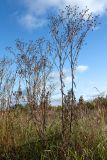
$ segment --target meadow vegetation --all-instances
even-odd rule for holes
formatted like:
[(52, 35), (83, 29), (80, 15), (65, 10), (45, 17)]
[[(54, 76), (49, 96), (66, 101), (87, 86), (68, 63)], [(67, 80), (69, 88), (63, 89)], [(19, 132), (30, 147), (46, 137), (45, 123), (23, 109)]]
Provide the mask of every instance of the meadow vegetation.
[[(54, 107), (49, 107), (47, 117), (48, 120), (45, 132), (42, 131), (40, 126), (36, 129), (35, 119), (32, 119), (28, 108), (22, 108), (18, 105), (16, 109), (12, 109), (9, 111), (1, 111), (0, 114), (0, 159), (13, 160), (19, 160), (23, 159), (28, 160), (66, 160), (70, 159), (71, 160), (106, 160), (107, 158), (107, 110), (105, 106), (98, 108), (96, 107), (94, 102), (90, 102), (90, 107), (88, 101), (88, 105), (83, 106), (86, 108), (81, 108), (76, 109), (74, 121), (73, 119), (72, 124), (72, 131), (70, 136), (68, 131), (62, 138), (61, 121), (61, 107), (58, 108)], [(107, 99), (106, 100), (107, 103)]]

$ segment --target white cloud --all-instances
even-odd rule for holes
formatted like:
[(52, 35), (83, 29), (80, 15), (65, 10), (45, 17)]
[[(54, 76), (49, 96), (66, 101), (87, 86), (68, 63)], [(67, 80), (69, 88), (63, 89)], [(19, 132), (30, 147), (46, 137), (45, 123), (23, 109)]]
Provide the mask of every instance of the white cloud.
[(26, 7), (31, 14), (32, 12), (36, 14), (36, 15), (40, 15), (45, 13), (49, 8), (50, 10), (50, 7), (59, 7), (57, 8), (61, 7), (62, 3), (63, 5), (63, 0), (23, 0), (23, 2), (22, 2)]
[(79, 72), (83, 72), (87, 71), (89, 67), (84, 65), (79, 65), (77, 68), (78, 73)]
[(72, 81), (72, 80), (71, 76), (66, 76), (65, 81), (65, 82), (68, 86)]
[[(32, 29), (36, 28), (43, 25), (44, 23), (44, 16), (49, 10), (54, 8), (58, 9), (62, 9), (67, 5), (72, 5), (70, 6), (77, 5), (81, 8), (79, 9), (81, 9), (87, 6), (91, 12), (93, 12), (95, 14), (104, 14), (106, 12), (107, 6), (107, 0), (24, 0), (21, 2), (20, 3), (24, 5), (24, 8), (26, 8), (26, 15), (22, 16), (20, 22), (22, 25), (26, 24), (25, 28), (26, 27)], [(39, 23), (39, 17), (37, 16), (41, 16), (41, 18)]]
[(24, 0), (23, 2), (24, 4), (30, 12), (35, 12), (36, 14), (40, 13), (38, 14), (46, 12), (50, 7), (54, 7), (61, 8), (65, 7), (67, 5), (77, 5), (81, 8), (85, 7), (87, 6), (90, 10), (91, 11), (95, 13), (96, 14), (100, 13), (104, 13), (107, 8), (107, 0)]
[(22, 16), (18, 19), (18, 20), (21, 25), (30, 30), (35, 29), (39, 27), (42, 27), (45, 23), (46, 25), (46, 20), (45, 19), (41, 19), (35, 18), (37, 17), (29, 14), (26, 15)]
[(71, 0), (73, 1), (69, 0), (65, 0), (65, 3), (70, 4), (75, 4), (79, 6), (81, 8), (83, 8), (87, 6), (91, 12), (93, 12), (95, 14), (102, 14), (106, 11), (107, 7), (107, 0)]

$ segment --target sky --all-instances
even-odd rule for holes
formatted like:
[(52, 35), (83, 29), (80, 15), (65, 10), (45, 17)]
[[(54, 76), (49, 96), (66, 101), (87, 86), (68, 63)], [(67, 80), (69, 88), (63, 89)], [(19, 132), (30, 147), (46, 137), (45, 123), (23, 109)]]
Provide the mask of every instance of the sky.
[[(30, 40), (34, 40), (41, 36), (43, 36), (47, 38), (47, 30), (48, 32), (47, 26), (48, 22), (46, 17), (50, 14), (55, 12), (59, 9), (63, 9), (66, 5), (77, 5), (82, 9), (87, 6), (91, 13), (92, 11), (94, 15), (100, 15), (99, 21), (100, 19), (101, 24), (97, 26), (94, 32), (90, 33), (86, 39), (86, 43), (83, 47), (80, 53), (76, 75), (76, 81), (77, 85), (76, 94), (78, 98), (81, 94), (82, 95), (87, 99), (88, 99), (99, 94), (95, 87), (102, 93), (107, 93), (107, 72), (106, 74), (107, 68), (107, 0), (22, 0), (2, 0), (4, 1), (0, 1), (0, 56), (7, 54), (5, 48), (5, 47), (10, 46), (14, 47), (15, 41), (17, 38), (26, 41)], [(66, 73), (66, 82), (69, 86), (71, 82), (69, 75), (69, 74)], [(57, 95), (53, 97), (57, 99), (58, 101), (59, 97)]]

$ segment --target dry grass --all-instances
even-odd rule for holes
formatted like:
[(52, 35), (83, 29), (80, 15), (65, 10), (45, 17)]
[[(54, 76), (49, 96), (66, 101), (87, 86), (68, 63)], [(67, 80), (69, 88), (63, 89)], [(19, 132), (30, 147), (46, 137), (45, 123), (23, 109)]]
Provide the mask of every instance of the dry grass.
[[(9, 112), (0, 112), (0, 159), (19, 160), (23, 159), (40, 160), (44, 159), (48, 160), (69, 160), (67, 159), (74, 160), (98, 160), (106, 160), (107, 158), (107, 132), (106, 115), (107, 117), (105, 110), (88, 110), (88, 113), (78, 112), (79, 113), (78, 118), (74, 121), (72, 123), (72, 133), (69, 139), (69, 143), (64, 142), (61, 136), (60, 110), (54, 109), (50, 109), (47, 115), (48, 116), (48, 120), (46, 132), (43, 136), (44, 137), (40, 136), (41, 134), (37, 132), (37, 129), (34, 121), (31, 117), (28, 111), (28, 110), (18, 108)], [(41, 131), (40, 129), (39, 132)]]

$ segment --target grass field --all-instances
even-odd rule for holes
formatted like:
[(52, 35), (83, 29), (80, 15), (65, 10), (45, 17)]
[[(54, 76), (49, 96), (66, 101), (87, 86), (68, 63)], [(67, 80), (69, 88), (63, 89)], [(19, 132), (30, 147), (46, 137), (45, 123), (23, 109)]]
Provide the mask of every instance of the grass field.
[[(28, 109), (23, 109), (19, 107), (15, 109), (10, 111), (1, 111), (0, 114), (0, 160), (107, 160), (107, 125), (106, 120), (107, 116), (106, 109), (92, 109), (94, 110), (87, 109), (87, 114), (82, 110), (78, 112), (78, 116), (72, 123), (72, 132), (70, 136), (66, 135), (64, 140), (62, 137), (60, 117), (60, 108), (54, 108), (48, 109), (46, 130), (43, 134), (40, 123), (36, 124), (35, 119), (32, 118), (30, 113)], [(41, 115), (38, 112), (39, 116)]]

